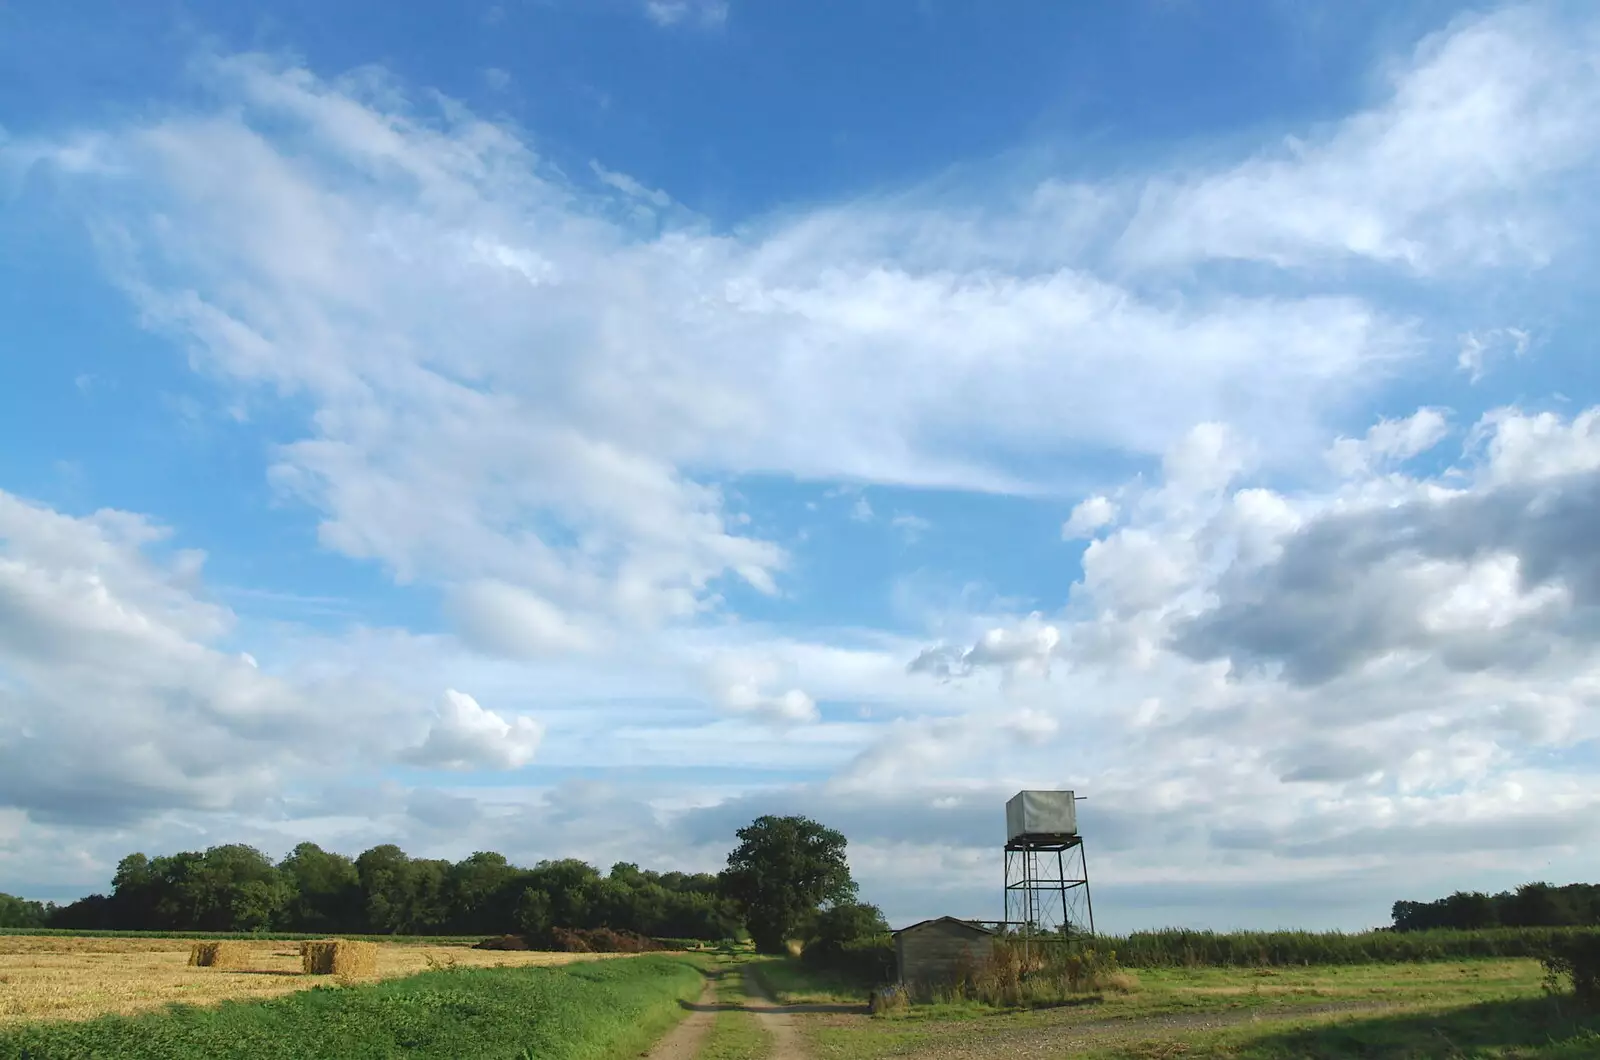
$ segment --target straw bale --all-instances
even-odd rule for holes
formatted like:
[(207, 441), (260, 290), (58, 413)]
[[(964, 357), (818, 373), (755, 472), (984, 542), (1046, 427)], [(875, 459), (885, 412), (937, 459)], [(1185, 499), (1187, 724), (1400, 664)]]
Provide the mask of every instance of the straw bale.
[(372, 976), (377, 974), (378, 944), (370, 942), (333, 939), (301, 942), (302, 972), (309, 975)]
[(236, 969), (247, 968), (251, 962), (251, 951), (248, 943), (240, 941), (205, 941), (192, 944), (188, 962), (190, 966), (224, 969)]

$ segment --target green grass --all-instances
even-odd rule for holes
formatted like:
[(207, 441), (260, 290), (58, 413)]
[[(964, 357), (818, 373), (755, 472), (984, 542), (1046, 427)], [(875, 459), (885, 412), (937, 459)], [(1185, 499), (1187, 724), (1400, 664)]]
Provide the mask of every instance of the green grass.
[[(1248, 969), (1176, 968), (1138, 970), (1138, 989), (1130, 994), (1106, 994), (1056, 1008), (1002, 1011), (974, 1003), (912, 1006), (905, 1014), (886, 1018), (802, 1025), (817, 1060), (865, 1060), (902, 1055), (953, 1041), (982, 1043), (973, 1052), (1003, 1059), (1011, 1042), (1050, 1052), (1049, 1042), (1082, 1036), (1089, 1042), (1082, 1055), (1115, 1060), (1230, 1057), (1239, 1060), (1337, 1060), (1358, 1057), (1461, 1057), (1531, 1060), (1571, 1060), (1600, 1057), (1593, 1034), (1600, 1030), (1600, 1018), (1578, 1019), (1573, 1001), (1544, 997), (1540, 964), (1532, 960), (1479, 960), (1461, 962)], [(1195, 1020), (1237, 1021), (1239, 1025), (1212, 1032), (1192, 1025)], [(1424, 1033), (1435, 1024), (1465, 1051), (1451, 1052), (1441, 1039)], [(1383, 1006), (1383, 1011), (1340, 1012), (1353, 1006)]]
[(752, 969), (769, 995), (780, 1004), (862, 1004), (867, 1000), (868, 988), (843, 974), (808, 967), (796, 958), (762, 958), (751, 963)]
[(1266, 1027), (1250, 1026), (1125, 1043), (1081, 1053), (1096, 1060), (1152, 1060), (1180, 1055), (1187, 1060), (1337, 1060), (1378, 1057), (1394, 1060), (1591, 1060), (1600, 1055), (1600, 1016), (1584, 1014), (1552, 998), (1524, 998), (1479, 1003), (1453, 1008), (1432, 1008), (1392, 1014), (1316, 1018), (1275, 1022)]
[(434, 972), (369, 985), (321, 987), (265, 1002), (230, 1002), (214, 1008), (176, 1007), (165, 1013), (73, 1023), (38, 1023), (0, 1028), (0, 1060), (75, 1060), (104, 1057), (144, 1060), (190, 1060), (195, 1057), (276, 1060), (370, 1060), (402, 1056), (422, 1060), (466, 1057), (553, 1060), (604, 1060), (637, 1055), (684, 1014), (680, 1001), (697, 997), (703, 978), (691, 961), (654, 956), (546, 968), (476, 969)]
[[(717, 1011), (710, 1032), (699, 1054), (699, 1060), (763, 1060), (771, 1054), (773, 1046), (771, 1036), (755, 1015), (744, 1011)], [(716, 978), (716, 995), (718, 1004), (743, 1005), (749, 1000), (743, 984), (742, 970), (747, 960), (717, 960), (713, 966)]]

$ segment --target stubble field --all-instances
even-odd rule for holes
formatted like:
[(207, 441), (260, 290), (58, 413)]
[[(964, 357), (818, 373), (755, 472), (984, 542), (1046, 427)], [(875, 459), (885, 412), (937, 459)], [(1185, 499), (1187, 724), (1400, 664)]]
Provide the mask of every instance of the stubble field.
[[(174, 938), (116, 938), (0, 935), (0, 1025), (41, 1020), (82, 1020), (104, 1015), (130, 1015), (177, 1003), (206, 1005), (228, 1000), (266, 999), (328, 983), (330, 977), (303, 975), (297, 941), (248, 942), (251, 954), (246, 968), (232, 969), (188, 967), (191, 940)], [(465, 945), (417, 945), (389, 943), (379, 945), (377, 980), (403, 977), (437, 968), (553, 966), (617, 955), (477, 950)]]

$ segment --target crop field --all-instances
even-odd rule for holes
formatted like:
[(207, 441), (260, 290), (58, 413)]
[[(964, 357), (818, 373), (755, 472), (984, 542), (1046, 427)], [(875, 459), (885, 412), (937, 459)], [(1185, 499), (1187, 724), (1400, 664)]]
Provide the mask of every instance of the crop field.
[(319, 987), (265, 1000), (229, 1001), (210, 1006), (176, 1006), (165, 1011), (91, 1019), (16, 1022), (0, 1025), (0, 1060), (86, 1060), (109, 1057), (132, 1060), (375, 1060), (403, 1055), (418, 1060), (529, 1060), (607, 1060), (638, 1056), (683, 1018), (686, 1003), (701, 992), (704, 980), (698, 968), (682, 956), (647, 955), (626, 960), (588, 961), (553, 967), (457, 968), (374, 982), (339, 984), (322, 980)]
[(1284, 967), (1318, 965), (1394, 964), (1404, 962), (1433, 962), (1485, 958), (1535, 958), (1547, 952), (1555, 942), (1599, 935), (1595, 928), (1577, 927), (1551, 928), (1503, 927), (1476, 930), (1440, 929), (1421, 931), (1314, 932), (1306, 931), (1233, 932), (1227, 933), (1173, 929), (1139, 932), (1124, 936), (1101, 936), (1096, 945), (1114, 951), (1124, 967)]
[[(274, 940), (250, 941), (251, 958), (243, 969), (188, 967), (190, 939), (153, 936), (127, 937), (13, 935), (0, 936), (0, 1027), (17, 1022), (44, 1020), (81, 1020), (108, 1014), (128, 1015), (177, 1003), (205, 1005), (230, 1000), (272, 998), (329, 982), (327, 977), (302, 975), (297, 942)], [(464, 945), (432, 944), (379, 946), (377, 979), (407, 976), (437, 968), (553, 966), (615, 955), (476, 950)]]

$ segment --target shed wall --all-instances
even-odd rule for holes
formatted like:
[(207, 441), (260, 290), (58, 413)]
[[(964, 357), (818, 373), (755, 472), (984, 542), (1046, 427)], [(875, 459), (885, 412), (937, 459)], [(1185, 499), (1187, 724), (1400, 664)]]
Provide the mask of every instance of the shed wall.
[(896, 938), (896, 951), (900, 981), (909, 985), (931, 985), (953, 981), (972, 966), (985, 960), (991, 955), (994, 941), (990, 935), (952, 923), (935, 923), (901, 932)]

